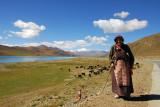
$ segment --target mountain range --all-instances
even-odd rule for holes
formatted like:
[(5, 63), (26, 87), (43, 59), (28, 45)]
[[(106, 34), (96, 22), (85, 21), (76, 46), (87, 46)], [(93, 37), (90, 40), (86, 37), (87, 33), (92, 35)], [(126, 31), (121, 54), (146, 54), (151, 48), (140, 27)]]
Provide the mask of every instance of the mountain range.
[(41, 45), (37, 47), (21, 47), (17, 46), (11, 47), (0, 45), (0, 56), (75, 56), (75, 54), (68, 52), (65, 51), (55, 47), (54, 48), (52, 47), (48, 47), (44, 45)]
[[(12, 47), (1, 45), (0, 46), (0, 56), (82, 56), (87, 57), (104, 56), (109, 52), (101, 51), (96, 51), (92, 50), (88, 51), (83, 51), (79, 52), (77, 51), (72, 53), (70, 52), (65, 51), (55, 47), (48, 47), (44, 45), (41, 45), (37, 47), (32, 47), (34, 46), (28, 47), (22, 47), (16, 46)], [(158, 33), (153, 35), (147, 36), (134, 42), (128, 44), (134, 55), (135, 56), (160, 56), (160, 33)]]
[(75, 54), (79, 56), (88, 57), (94, 57), (103, 56), (107, 55), (108, 52), (104, 51), (90, 50), (88, 51), (78, 51), (72, 52)]

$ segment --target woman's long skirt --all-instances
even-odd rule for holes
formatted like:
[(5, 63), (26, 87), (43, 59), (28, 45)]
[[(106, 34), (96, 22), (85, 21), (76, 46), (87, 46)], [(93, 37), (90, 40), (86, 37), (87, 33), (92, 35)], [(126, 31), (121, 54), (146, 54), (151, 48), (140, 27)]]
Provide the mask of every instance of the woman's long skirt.
[(114, 70), (115, 70), (114, 67), (112, 67), (110, 73), (111, 71), (112, 79), (112, 92), (119, 95), (120, 96), (127, 96), (134, 92), (133, 88), (132, 77), (131, 78), (131, 73), (129, 73), (129, 83), (130, 81), (129, 86), (118, 86), (116, 80)]

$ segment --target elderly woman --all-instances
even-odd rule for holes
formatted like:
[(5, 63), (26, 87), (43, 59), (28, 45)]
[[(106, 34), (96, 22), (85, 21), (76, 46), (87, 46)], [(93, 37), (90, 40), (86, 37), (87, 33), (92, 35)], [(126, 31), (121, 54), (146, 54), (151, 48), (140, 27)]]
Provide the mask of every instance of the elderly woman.
[(120, 98), (118, 97), (124, 96), (124, 98), (130, 98), (130, 94), (133, 93), (133, 88), (132, 79), (131, 74), (132, 76), (132, 70), (134, 62), (134, 57), (128, 45), (123, 43), (124, 41), (123, 37), (121, 35), (117, 35), (114, 40), (116, 43), (116, 44), (112, 46), (109, 54), (109, 58), (111, 66), (112, 83), (112, 92), (116, 94), (115, 97), (116, 98)]

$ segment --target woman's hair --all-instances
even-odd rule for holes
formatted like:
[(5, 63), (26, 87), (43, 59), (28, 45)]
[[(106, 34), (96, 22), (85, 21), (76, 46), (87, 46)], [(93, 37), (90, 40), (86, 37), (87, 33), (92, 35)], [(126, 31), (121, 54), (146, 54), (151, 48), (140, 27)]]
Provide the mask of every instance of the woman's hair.
[(114, 40), (116, 43), (117, 38), (121, 38), (124, 43), (124, 39), (121, 35), (117, 35)]

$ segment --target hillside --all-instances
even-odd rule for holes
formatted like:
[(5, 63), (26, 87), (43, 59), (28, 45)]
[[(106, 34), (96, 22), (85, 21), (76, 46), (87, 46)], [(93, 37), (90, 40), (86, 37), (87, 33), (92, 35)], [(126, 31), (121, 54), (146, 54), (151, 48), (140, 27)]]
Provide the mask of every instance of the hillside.
[(160, 33), (152, 35), (151, 35), (143, 38), (132, 43), (128, 44), (132, 51), (135, 56), (160, 56)]
[(0, 56), (74, 56), (74, 54), (70, 53), (55, 47), (54, 48), (45, 46), (43, 45), (41, 45), (37, 47), (22, 47), (14, 46), (16, 47), (11, 47), (0, 45)]

